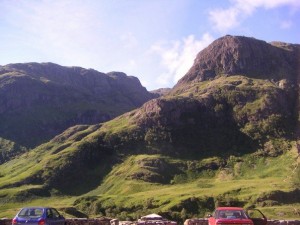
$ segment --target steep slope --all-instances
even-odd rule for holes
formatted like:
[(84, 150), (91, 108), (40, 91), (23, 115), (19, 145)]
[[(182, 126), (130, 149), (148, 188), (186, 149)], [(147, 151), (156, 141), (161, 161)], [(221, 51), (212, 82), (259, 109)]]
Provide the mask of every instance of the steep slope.
[(78, 124), (93, 124), (109, 120), (125, 112), (138, 107), (155, 96), (142, 87), (138, 79), (119, 72), (113, 72), (106, 74), (90, 69), (85, 69), (78, 67), (65, 67), (50, 63), (27, 63), (23, 64), (11, 64), (0, 67), (0, 137), (10, 140), (27, 147), (32, 147), (50, 139), (64, 130), (69, 127)]
[[(78, 196), (84, 194), (73, 202), (69, 203), (88, 214), (125, 217), (127, 213), (134, 218), (140, 214), (151, 212), (157, 212), (174, 219), (181, 220), (188, 216), (203, 216), (217, 205), (237, 205), (245, 207), (265, 207), (266, 214), (278, 218), (282, 212), (289, 218), (296, 218), (299, 212), (292, 210), (299, 205), (299, 160), (295, 134), (298, 128), (298, 108), (299, 90), (296, 82), (299, 71), (299, 45), (279, 44), (273, 45), (251, 38), (226, 36), (214, 42), (199, 54), (192, 68), (169, 93), (157, 99), (150, 100), (137, 109), (104, 123), (90, 126), (77, 126), (70, 128), (47, 143), (40, 146), (29, 153), (0, 166), (0, 196), (4, 196), (2, 202), (15, 200), (26, 193), (27, 199), (51, 196), (55, 194)], [(270, 59), (269, 49), (276, 56), (276, 66)], [(255, 52), (250, 49), (257, 49), (257, 59)], [(225, 66), (224, 71), (218, 69)]]

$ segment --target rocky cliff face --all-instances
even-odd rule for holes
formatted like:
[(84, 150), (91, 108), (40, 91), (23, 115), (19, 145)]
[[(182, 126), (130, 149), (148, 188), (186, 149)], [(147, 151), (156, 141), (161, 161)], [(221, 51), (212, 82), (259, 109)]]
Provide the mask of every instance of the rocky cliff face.
[(116, 116), (140, 106), (145, 102), (156, 96), (150, 93), (142, 86), (137, 78), (120, 72), (113, 72), (106, 74), (90, 69), (86, 69), (78, 67), (65, 67), (51, 63), (26, 63), (24, 64), (11, 64), (0, 67), (0, 137), (7, 139), (28, 147), (32, 147), (50, 139), (72, 125), (79, 124), (92, 124), (106, 121)]

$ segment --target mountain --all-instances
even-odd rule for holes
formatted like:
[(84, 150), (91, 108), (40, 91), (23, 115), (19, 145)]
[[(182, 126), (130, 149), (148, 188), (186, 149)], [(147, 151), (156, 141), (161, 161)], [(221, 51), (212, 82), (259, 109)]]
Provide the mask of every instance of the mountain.
[(159, 89), (153, 90), (150, 92), (159, 95), (157, 96), (162, 96), (168, 94), (171, 90), (171, 88), (161, 88)]
[(299, 164), (299, 61), (300, 45), (279, 42), (269, 43), (252, 38), (237, 36), (225, 36), (215, 41), (197, 55), (193, 66), (174, 88), (158, 98), (150, 100), (140, 107), (117, 117), (107, 122), (90, 125), (77, 125), (69, 128), (46, 143), (0, 166), (0, 201), (4, 203), (9, 202), (23, 202), (38, 203), (39, 198), (43, 198), (54, 205), (72, 207), (91, 216), (106, 216), (117, 217), (121, 219), (136, 218), (146, 213), (154, 212), (179, 221), (192, 217), (202, 217), (217, 206), (224, 205), (261, 208), (269, 218), (297, 218), (299, 211), (294, 210), (299, 202), (300, 169)]
[(157, 96), (150, 93), (142, 86), (137, 78), (132, 76), (128, 76), (121, 72), (112, 72), (105, 74), (92, 69), (86, 69), (78, 67), (65, 67), (51, 63), (25, 63), (23, 64), (11, 64), (0, 67), (0, 137), (9, 140), (27, 148), (31, 148), (49, 140), (69, 127), (78, 124), (92, 124), (107, 121), (117, 116), (140, 106), (145, 102)]
[(255, 39), (241, 36), (237, 37), (228, 35), (215, 41), (205, 49), (198, 54), (193, 65), (186, 75), (180, 80), (176, 86), (178, 86), (193, 82), (203, 81), (213, 79), (217, 76), (227, 76), (241, 74), (250, 78), (267, 79), (279, 80), (286, 79), (295, 82), (299, 71), (299, 44), (290, 44), (279, 42), (266, 43), (265, 41)]

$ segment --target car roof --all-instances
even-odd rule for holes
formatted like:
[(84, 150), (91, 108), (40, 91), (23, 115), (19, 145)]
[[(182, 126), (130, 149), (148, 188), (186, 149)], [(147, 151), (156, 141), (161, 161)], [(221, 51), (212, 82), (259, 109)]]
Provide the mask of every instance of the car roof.
[(243, 210), (243, 208), (239, 207), (217, 207), (216, 210)]
[(35, 209), (33, 208), (46, 209), (51, 208), (53, 207), (49, 207), (37, 206), (27, 206), (29, 207), (24, 207), (21, 209)]

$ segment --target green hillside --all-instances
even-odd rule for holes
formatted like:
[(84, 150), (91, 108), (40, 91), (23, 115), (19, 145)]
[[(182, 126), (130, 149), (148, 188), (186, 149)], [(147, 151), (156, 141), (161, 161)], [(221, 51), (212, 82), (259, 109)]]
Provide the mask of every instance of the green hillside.
[[(97, 187), (83, 195), (63, 195), (54, 189), (45, 192), (42, 185), (34, 184), (15, 187), (0, 188), (1, 204), (1, 217), (12, 217), (19, 207), (26, 205), (52, 205), (68, 212), (65, 208), (74, 207), (79, 211), (91, 217), (102, 216), (117, 217), (121, 219), (136, 219), (140, 216), (152, 212), (156, 212), (173, 219), (181, 220), (185, 218), (205, 216), (207, 212), (211, 212), (216, 205), (237, 205), (245, 207), (256, 207), (261, 208), (269, 218), (278, 219), (283, 218), (298, 218), (295, 209), (299, 208), (299, 188), (299, 166), (297, 170), (297, 159), (298, 155), (294, 147), (280, 156), (262, 158), (254, 154), (245, 155), (241, 157), (230, 156), (227, 160), (227, 166), (216, 170), (210, 169), (200, 169), (213, 163), (218, 163), (224, 159), (216, 157), (199, 160), (186, 160), (158, 155), (143, 155), (129, 156), (122, 162), (115, 165), (111, 171), (105, 177), (102, 183)], [(168, 173), (174, 173), (169, 183), (149, 183), (142, 179), (152, 176), (159, 176), (154, 167), (149, 166), (146, 162), (162, 162), (170, 167), (177, 168)], [(8, 170), (4, 171), (1, 165), (1, 184), (14, 181), (7, 174)], [(18, 173), (26, 169), (19, 164), (12, 168)], [(6, 163), (6, 167), (11, 166)]]

